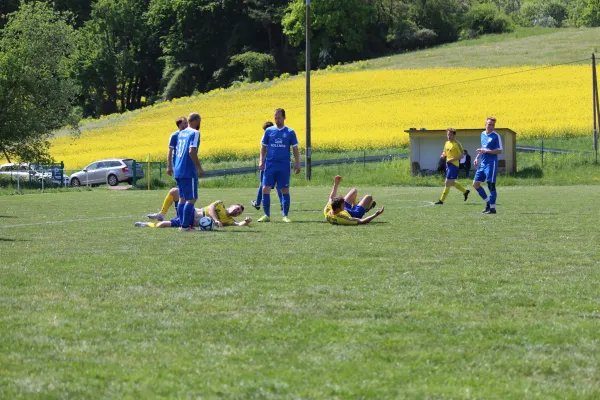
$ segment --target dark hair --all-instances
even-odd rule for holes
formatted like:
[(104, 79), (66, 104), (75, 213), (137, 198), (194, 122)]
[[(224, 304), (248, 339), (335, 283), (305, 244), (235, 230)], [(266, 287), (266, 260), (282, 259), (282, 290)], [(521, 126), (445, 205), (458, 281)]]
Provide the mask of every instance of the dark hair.
[(242, 204), (238, 203), (237, 204), (233, 204), (241, 207), (241, 211), (243, 212), (244, 210), (244, 206)]
[(447, 132), (449, 132), (453, 133), (454, 137), (456, 134), (456, 129), (454, 128), (447, 128)]
[(268, 121), (264, 123), (262, 127), (263, 129), (264, 130), (265, 130), (270, 127), (274, 126), (273, 122), (269, 121)]
[(275, 111), (275, 113), (280, 112), (282, 117), (285, 118), (286, 118), (286, 114), (284, 109), (282, 108), (277, 108)]
[(200, 114), (193, 112), (189, 114), (188, 121), (191, 122), (198, 120), (199, 122), (201, 119), (201, 118)]
[(175, 122), (176, 122), (176, 125), (179, 129), (179, 125), (184, 122), (187, 122), (187, 118), (183, 116), (178, 118), (177, 118)]
[(335, 211), (341, 208), (342, 209), (344, 208), (345, 200), (343, 197), (336, 197), (331, 200), (332, 211), (333, 210)]
[(496, 118), (492, 116), (488, 116), (486, 120), (489, 120), (494, 122), (495, 124), (496, 122)]

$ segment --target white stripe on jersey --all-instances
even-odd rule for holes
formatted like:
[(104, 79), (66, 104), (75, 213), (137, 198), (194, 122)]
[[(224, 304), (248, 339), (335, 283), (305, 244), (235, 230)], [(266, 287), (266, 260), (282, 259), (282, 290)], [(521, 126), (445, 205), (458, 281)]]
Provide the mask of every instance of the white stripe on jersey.
[(503, 150), (502, 140), (500, 135), (496, 132), (494, 130), (494, 133), (498, 136), (499, 150)]

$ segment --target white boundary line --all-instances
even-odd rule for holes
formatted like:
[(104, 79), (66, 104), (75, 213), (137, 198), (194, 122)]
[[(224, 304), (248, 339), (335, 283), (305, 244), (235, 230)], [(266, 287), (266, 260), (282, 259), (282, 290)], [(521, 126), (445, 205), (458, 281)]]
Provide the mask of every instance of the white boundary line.
[(29, 223), (9, 225), (0, 225), (0, 229), (20, 227), (33, 226), (52, 224), (70, 223), (79, 222), (86, 222), (91, 221), (111, 219), (126, 218), (132, 218), (138, 215), (119, 216), (115, 216), (101, 217), (82, 219), (61, 220), (57, 221), (48, 221)]

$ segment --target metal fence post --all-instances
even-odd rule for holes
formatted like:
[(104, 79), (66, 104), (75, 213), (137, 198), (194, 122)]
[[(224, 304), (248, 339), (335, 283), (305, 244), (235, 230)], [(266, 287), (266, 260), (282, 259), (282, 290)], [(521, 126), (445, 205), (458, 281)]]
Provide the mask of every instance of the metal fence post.
[(132, 178), (132, 185), (135, 186), (137, 181), (137, 164), (136, 160), (132, 160), (133, 175)]
[(544, 139), (542, 136), (541, 141), (541, 164), (542, 170), (544, 167)]

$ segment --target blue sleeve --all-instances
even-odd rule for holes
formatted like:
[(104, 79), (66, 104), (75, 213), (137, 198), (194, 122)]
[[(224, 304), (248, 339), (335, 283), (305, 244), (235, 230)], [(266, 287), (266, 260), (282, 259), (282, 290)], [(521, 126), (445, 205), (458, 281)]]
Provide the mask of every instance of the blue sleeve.
[(261, 144), (264, 146), (268, 146), (268, 134), (267, 136), (268, 129), (264, 131), (263, 138), (262, 137)]
[(291, 131), (290, 138), (290, 144), (293, 148), (294, 147), (299, 145), (295, 132), (296, 131)]
[(177, 144), (178, 138), (177, 132), (171, 135), (169, 142), (169, 147), (172, 148), (176, 148)]
[(200, 139), (199, 137), (199, 133), (197, 130), (192, 137), (190, 139), (189, 147), (192, 148), (198, 148)]

